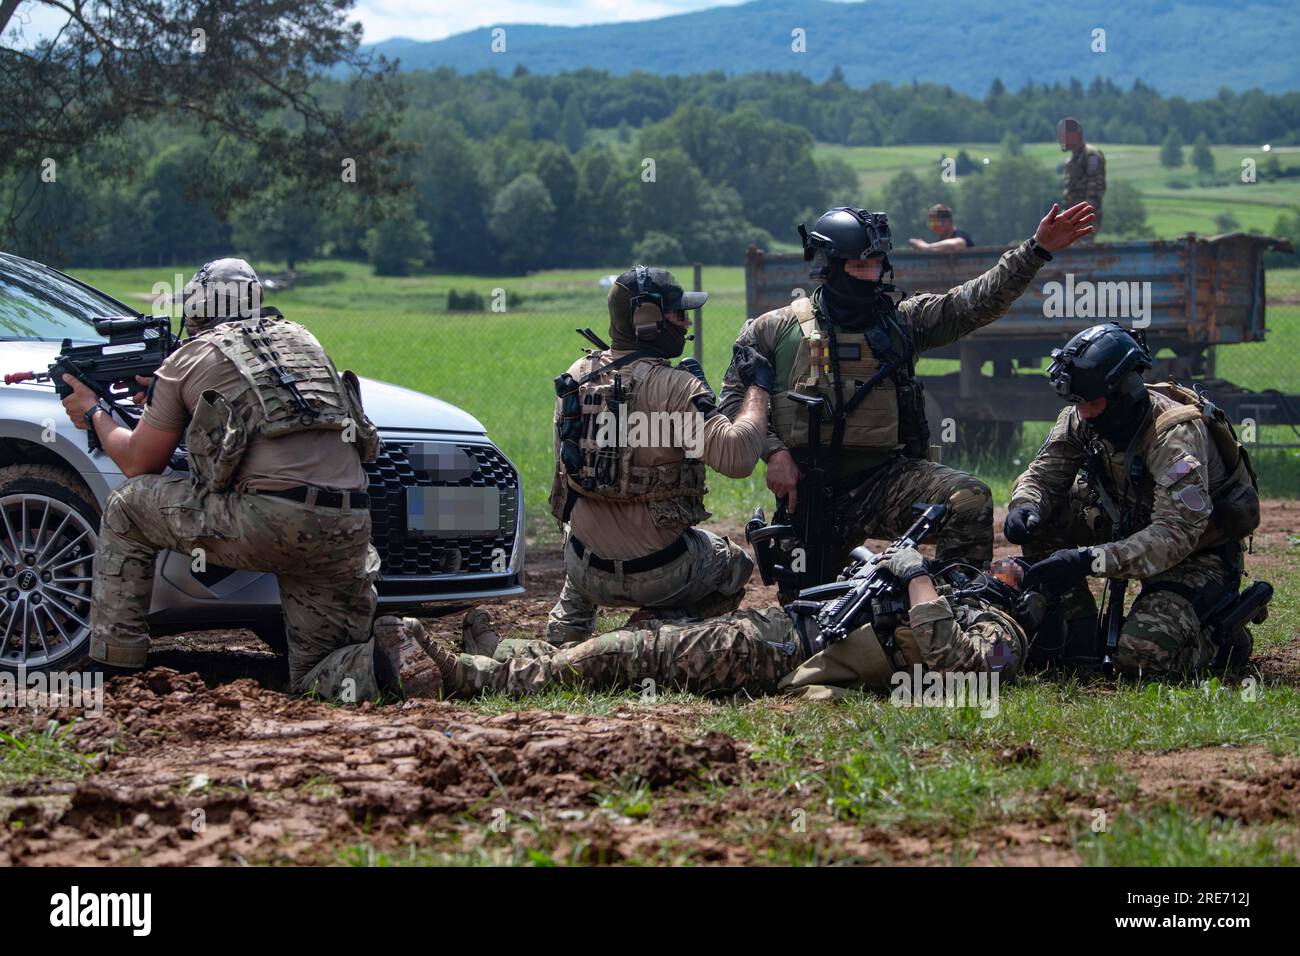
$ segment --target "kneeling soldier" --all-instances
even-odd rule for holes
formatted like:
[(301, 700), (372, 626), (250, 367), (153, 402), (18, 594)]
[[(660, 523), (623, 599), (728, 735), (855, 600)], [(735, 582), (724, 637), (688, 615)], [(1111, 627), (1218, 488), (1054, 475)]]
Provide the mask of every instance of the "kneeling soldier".
[[(276, 574), (284, 613), (292, 691), (360, 701), (396, 687), (397, 649), (376, 652), (368, 637), (375, 607), (379, 557), (369, 542), (371, 523), (363, 462), (374, 459), (379, 435), (362, 410), (355, 375), (339, 373), (311, 332), (261, 304), (261, 284), (244, 260), (224, 259), (206, 264), (184, 289), (184, 321), (192, 336), (156, 370), (140, 421), (134, 431), (115, 423), (95, 395), (70, 376), (64, 379), (74, 390), (63, 402), (75, 426), (94, 428), (104, 450), (130, 479), (111, 494), (103, 512), (92, 586), (90, 659), (109, 666), (143, 668), (150, 643), (147, 622), (157, 554), (167, 549), (189, 554), (200, 548), (207, 563)], [(191, 474), (162, 476), (184, 432)]]
[[(1054, 350), (1048, 374), (1058, 394), (1068, 402), (1039, 452), (1014, 487), (1004, 529), (1009, 542), (1023, 545), (1025, 556), (1035, 562), (1025, 580), (1063, 593), (1068, 628), (1064, 656), (1082, 663), (1109, 654), (1116, 668), (1125, 673), (1160, 677), (1194, 673), (1208, 667), (1245, 664), (1252, 640), (1243, 626), (1216, 638), (1210, 611), (1232, 604), (1243, 575), (1242, 540), (1259, 525), (1257, 483), (1247, 455), (1223, 413), (1197, 392), (1174, 383), (1144, 384), (1140, 373), (1153, 363), (1147, 347), (1117, 323), (1094, 326), (1074, 336), (1063, 349)], [(1096, 603), (1085, 582), (1088, 575), (1143, 582), (1113, 649), (1098, 648)]]
[(737, 350), (734, 363), (746, 394), (734, 424), (716, 408), (711, 390), (698, 374), (669, 362), (683, 351), (689, 322), (685, 311), (702, 306), (708, 294), (684, 291), (668, 271), (637, 266), (618, 277), (608, 296), (612, 349), (591, 352), (556, 379), (556, 464), (550, 502), (553, 515), (568, 531), (564, 550), (566, 578), (559, 600), (550, 614), (546, 637), (555, 645), (585, 639), (594, 631), (598, 606), (646, 607), (700, 618), (737, 608), (754, 565), (748, 553), (727, 539), (694, 527), (710, 516), (703, 506), (706, 464), (730, 478), (750, 475), (762, 449), (772, 372), (769, 364), (751, 350)]

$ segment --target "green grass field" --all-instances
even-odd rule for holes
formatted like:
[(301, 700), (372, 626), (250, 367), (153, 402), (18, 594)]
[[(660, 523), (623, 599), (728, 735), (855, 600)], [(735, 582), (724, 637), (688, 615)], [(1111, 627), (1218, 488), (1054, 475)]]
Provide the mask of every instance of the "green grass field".
[[(1216, 182), (1202, 185), (1202, 177), (1190, 164), (1191, 147), (1185, 148), (1185, 165), (1173, 170), (1160, 166), (1158, 146), (1096, 143), (1106, 156), (1108, 182), (1127, 181), (1136, 187), (1148, 210), (1148, 221), (1157, 237), (1170, 238), (1189, 231), (1207, 235), (1217, 233), (1216, 217), (1227, 212), (1236, 217), (1242, 229), (1271, 233), (1280, 211), (1300, 208), (1300, 176), (1272, 182), (1241, 183), (1242, 159), (1252, 159), (1260, 169), (1268, 156), (1276, 156), (1283, 169), (1300, 168), (1300, 146), (1273, 147), (1266, 154), (1259, 144), (1247, 146), (1222, 145), (1210, 147), (1216, 162)], [(955, 156), (963, 148), (977, 164), (985, 157), (995, 160), (1001, 148), (999, 144), (961, 143), (949, 145), (878, 147), (850, 147), (818, 143), (817, 156), (842, 158), (857, 171), (864, 195), (879, 195), (887, 180), (907, 169), (921, 176), (932, 176), (941, 155)], [(1064, 157), (1056, 143), (1025, 144), (1025, 153), (1052, 168), (1061, 162)]]

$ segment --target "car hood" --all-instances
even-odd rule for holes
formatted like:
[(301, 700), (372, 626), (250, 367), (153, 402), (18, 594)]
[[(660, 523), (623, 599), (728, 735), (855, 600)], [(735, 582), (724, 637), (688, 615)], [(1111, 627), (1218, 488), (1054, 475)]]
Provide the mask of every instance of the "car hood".
[[(466, 433), (480, 435), (485, 433), (484, 427), (475, 417), (447, 402), (414, 390), (382, 381), (359, 376), (364, 407), (368, 416), (380, 430), (428, 430)], [(15, 341), (0, 343), (0, 374), (29, 370), (44, 373), (60, 351), (59, 343), (40, 341)], [(21, 386), (53, 389), (52, 383), (37, 383)]]
[(359, 375), (363, 405), (367, 415), (380, 430), (397, 429), (432, 430), (484, 434), (486, 429), (474, 416), (447, 402), (415, 390)]

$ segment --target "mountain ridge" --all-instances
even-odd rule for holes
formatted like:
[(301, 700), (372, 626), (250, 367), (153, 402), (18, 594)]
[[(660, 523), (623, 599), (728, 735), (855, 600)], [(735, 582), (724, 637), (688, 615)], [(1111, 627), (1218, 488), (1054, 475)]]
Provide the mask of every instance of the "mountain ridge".
[[(531, 73), (551, 74), (589, 67), (621, 75), (639, 70), (657, 74), (798, 72), (822, 82), (838, 65), (850, 87), (867, 87), (873, 82), (935, 82), (968, 94), (982, 95), (996, 77), (1014, 89), (1029, 81), (1039, 84), (1108, 78), (1126, 88), (1138, 80), (1162, 94), (1204, 99), (1226, 87), (1239, 91), (1256, 87), (1275, 93), (1300, 89), (1300, 60), (1284, 53), (1300, 46), (1300, 5), (1288, 0), (1253, 0), (1226, 12), (1221, 2), (1157, 0), (1135, 9), (1129, 0), (1097, 0), (1086, 8), (1065, 8), (1035, 0), (1009, 0), (976, 9), (961, 0), (864, 0), (851, 4), (822, 0), (755, 0), (741, 5), (716, 7), (649, 20), (574, 26), (504, 23), (505, 51), (492, 52), (492, 25), (433, 41), (394, 38), (367, 47), (414, 70), (449, 66), (463, 73), (491, 68), (508, 75), (522, 65)], [(1105, 29), (1106, 52), (1092, 52), (1094, 29)], [(802, 30), (805, 52), (794, 52), (793, 30)], [(863, 57), (864, 38), (883, 34)]]

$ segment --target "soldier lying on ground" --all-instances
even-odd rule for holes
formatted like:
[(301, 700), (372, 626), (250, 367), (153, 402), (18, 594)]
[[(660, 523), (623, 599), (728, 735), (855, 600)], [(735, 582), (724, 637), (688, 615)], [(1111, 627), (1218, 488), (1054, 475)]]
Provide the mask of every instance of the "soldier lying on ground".
[(1014, 679), (1026, 655), (1028, 640), (1025, 629), (1008, 607), (986, 598), (992, 589), (958, 595), (951, 567), (933, 571), (914, 548), (892, 548), (880, 557), (881, 566), (906, 590), (910, 609), (893, 632), (893, 658), (888, 657), (879, 636), (868, 624), (819, 652), (805, 644), (789, 613), (779, 607), (746, 610), (699, 622), (656, 621), (611, 632), (560, 649), (542, 640), (500, 639), (485, 611), (475, 608), (465, 618), (463, 652), (458, 654), (433, 640), (418, 619), (386, 616), (376, 621), (376, 636), (393, 645), (409, 634), (434, 661), (441, 679), (441, 696), (466, 698), (486, 693), (520, 696), (558, 687), (592, 690), (639, 688), (649, 679), (659, 691), (678, 690), (706, 694), (770, 694), (778, 692), (836, 700), (849, 690), (889, 691), (896, 672), (910, 673), (917, 664), (932, 671), (998, 674), (999, 683)]

